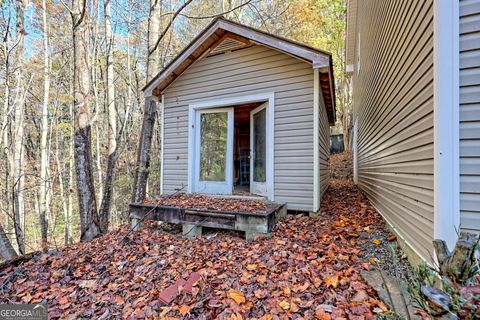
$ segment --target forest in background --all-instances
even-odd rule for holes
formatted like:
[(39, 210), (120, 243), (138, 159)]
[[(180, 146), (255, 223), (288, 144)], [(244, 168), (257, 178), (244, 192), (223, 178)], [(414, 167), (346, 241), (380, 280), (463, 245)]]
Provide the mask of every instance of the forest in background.
[[(220, 16), (329, 51), (333, 54), (337, 103), (337, 129), (348, 135), (351, 114), (350, 81), (344, 74), (345, 52), (346, 5), (344, 0), (102, 0), (0, 0), (1, 9), (0, 24), (1, 43), (0, 62), (0, 256), (6, 258), (47, 247), (54, 247), (89, 239), (128, 221), (128, 206), (134, 192), (138, 149), (145, 109), (141, 88), (173, 58), (215, 17)], [(148, 182), (145, 193), (152, 199), (159, 195), (160, 137), (157, 119), (153, 132)], [(82, 184), (87, 175), (93, 176), (94, 185)]]

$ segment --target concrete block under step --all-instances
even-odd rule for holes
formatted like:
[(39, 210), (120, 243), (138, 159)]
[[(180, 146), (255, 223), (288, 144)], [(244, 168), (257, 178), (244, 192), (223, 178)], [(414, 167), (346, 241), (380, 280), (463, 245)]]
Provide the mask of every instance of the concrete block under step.
[(202, 235), (202, 226), (198, 226), (191, 224), (182, 224), (182, 233), (184, 237), (189, 238), (194, 238)]

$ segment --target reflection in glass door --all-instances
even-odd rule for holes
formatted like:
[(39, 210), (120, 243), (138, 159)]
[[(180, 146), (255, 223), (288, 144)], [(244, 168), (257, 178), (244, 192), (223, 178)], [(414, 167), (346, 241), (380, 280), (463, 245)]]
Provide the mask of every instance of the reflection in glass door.
[(220, 109), (208, 109), (197, 112), (196, 127), (196, 182), (195, 192), (215, 194), (231, 194), (233, 185), (232, 173), (233, 135), (233, 108), (222, 108)]
[(268, 103), (265, 103), (252, 111), (250, 116), (251, 136), (250, 140), (252, 153), (251, 160), (251, 193), (267, 196), (267, 185), (266, 181), (267, 171), (267, 111), (266, 107)]

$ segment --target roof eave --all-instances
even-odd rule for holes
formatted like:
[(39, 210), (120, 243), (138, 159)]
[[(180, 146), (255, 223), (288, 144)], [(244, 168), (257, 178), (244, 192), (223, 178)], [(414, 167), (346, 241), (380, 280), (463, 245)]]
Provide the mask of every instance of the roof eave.
[[(355, 53), (356, 31), (357, 13), (356, 11), (357, 5), (357, 0), (347, 0), (347, 19), (346, 28), (345, 47), (346, 65), (354, 65)], [(353, 44), (353, 49), (351, 48)]]
[[(142, 88), (145, 97), (154, 96), (154, 90), (170, 77), (178, 66), (183, 62), (190, 57), (192, 53), (196, 50), (218, 31), (221, 30), (242, 36), (252, 40), (252, 42), (260, 44), (307, 61), (312, 64), (314, 68), (330, 67), (331, 54), (288, 39), (277, 36), (271, 35), (260, 30), (249, 27), (221, 18), (217, 18), (210, 23), (190, 44), (155, 77)], [(166, 90), (166, 85), (162, 91)], [(188, 67), (181, 72), (182, 74)], [(174, 76), (177, 78), (180, 74)]]

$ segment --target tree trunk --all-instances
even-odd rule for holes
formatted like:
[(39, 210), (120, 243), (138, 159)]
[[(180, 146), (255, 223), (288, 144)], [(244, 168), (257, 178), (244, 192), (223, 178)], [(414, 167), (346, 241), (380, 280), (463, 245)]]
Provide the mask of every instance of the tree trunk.
[[(3, 194), (3, 199), (0, 199), (2, 207), (3, 218), (2, 222), (4, 227), (8, 232), (12, 229), (10, 227), (12, 214), (11, 199), (11, 175), (10, 170), (12, 167), (12, 160), (11, 151), (9, 146), (9, 142), (11, 138), (11, 133), (8, 129), (11, 117), (9, 117), (10, 99), (10, 78), (8, 44), (10, 39), (9, 32), (6, 32), (3, 38), (4, 42), (2, 47), (3, 55), (5, 58), (4, 62), (5, 74), (4, 101), (2, 115), (2, 121), (0, 124), (0, 156), (3, 156), (6, 160), (5, 169), (5, 175), (2, 182), (4, 184), (0, 190)], [(10, 30), (10, 23), (7, 24), (6, 29)], [(11, 244), (7, 236), (5, 239)]]
[(14, 116), (14, 146), (13, 157), (14, 161), (13, 168), (13, 195), (14, 217), (14, 224), (18, 249), (20, 254), (25, 254), (24, 229), (24, 122), (24, 84), (23, 73), (24, 39), (25, 32), (24, 27), (24, 12), (26, 4), (24, 0), (19, 0), (15, 2), (16, 12), (16, 33), (17, 41), (16, 52), (15, 87), (15, 96), (14, 105), (15, 109)]
[(154, 130), (154, 126), (156, 115), (156, 105), (155, 101), (151, 99), (147, 99), (145, 102), (145, 107), (143, 123), (141, 133), (138, 150), (137, 165), (134, 184), (135, 188), (132, 200), (133, 203), (140, 203), (145, 199), (148, 174), (150, 163), (150, 152), (152, 139)]
[(81, 227), (81, 241), (87, 241), (93, 239), (101, 234), (100, 223), (95, 196), (95, 189), (93, 175), (92, 147), (91, 142), (91, 127), (89, 101), (90, 88), (89, 65), (89, 46), (88, 27), (86, 21), (86, 0), (74, 0), (72, 11), (73, 33), (74, 59), (74, 99), (75, 121), (75, 162), (77, 189)]
[(16, 253), (7, 236), (1, 224), (0, 225), (0, 255), (3, 259), (8, 260), (17, 257), (17, 253)]
[(57, 168), (59, 184), (60, 188), (60, 194), (64, 216), (64, 225), (65, 223), (64, 232), (64, 236), (65, 240), (64, 241), (65, 245), (68, 245), (69, 235), (69, 230), (66, 225), (69, 224), (68, 205), (67, 199), (65, 191), (64, 170), (65, 167), (60, 160), (59, 152), (60, 154), (59, 137), (60, 134), (57, 130), (57, 134), (55, 136), (55, 159)]
[(101, 220), (101, 228), (104, 233), (108, 231), (109, 221), (112, 199), (115, 178), (117, 157), (117, 114), (115, 104), (114, 73), (113, 58), (113, 52), (114, 42), (111, 24), (110, 0), (105, 0), (104, 5), (104, 12), (105, 34), (107, 46), (106, 62), (107, 62), (106, 76), (107, 84), (106, 96), (108, 115), (108, 153), (107, 168), (100, 212)]
[[(100, 51), (98, 44), (100, 42), (99, 37), (98, 24), (96, 18), (91, 24), (90, 29), (92, 34), (91, 34), (93, 53), (91, 56), (91, 76), (95, 110), (93, 118), (91, 122), (94, 128), (95, 140), (95, 151), (96, 179), (97, 177), (96, 190), (97, 202), (101, 204), (103, 193), (103, 184), (104, 184), (102, 163), (101, 138), (101, 129), (100, 127), (101, 123), (99, 119), (100, 111), (100, 100), (98, 86), (99, 80), (101, 79), (98, 74), (100, 60), (98, 56)], [(91, 5), (92, 7), (96, 7), (97, 11), (97, 16), (99, 16), (100, 6), (98, 1), (93, 1)]]
[[(138, 150), (137, 161), (134, 184), (134, 192), (132, 198), (132, 202), (139, 203), (143, 201), (145, 197), (150, 163), (150, 151), (156, 116), (156, 102), (152, 98), (145, 101), (144, 114), (141, 133)], [(160, 23), (160, 0), (150, 0), (150, 8), (148, 22), (148, 47), (147, 70), (147, 83), (158, 73), (160, 61), (159, 51), (156, 44), (160, 35), (159, 31)]]
[(48, 222), (46, 218), (47, 204), (47, 171), (49, 162), (47, 152), (48, 122), (48, 115), (49, 93), (50, 86), (49, 67), (48, 33), (48, 30), (46, 14), (46, 0), (42, 0), (43, 17), (44, 49), (44, 92), (42, 112), (41, 133), (41, 139), (40, 146), (41, 150), (40, 169), (40, 183), (38, 191), (39, 205), (39, 217), (41, 228), (41, 233), (42, 247), (46, 247), (48, 240), (47, 238)]
[[(5, 81), (4, 96), (4, 100), (2, 116), (2, 121), (0, 124), (0, 142), (3, 142), (3, 147), (6, 148), (8, 143), (7, 136), (7, 131), (9, 108), (10, 93), (9, 76), (9, 62), (8, 58), (6, 58), (4, 63), (5, 69)], [(3, 52), (3, 56), (8, 57), (8, 42), (9, 38), (7, 33), (5, 36), (5, 41), (4, 41), (2, 50)]]
[[(74, 133), (74, 105), (72, 102), (70, 105), (71, 129), (70, 136), (72, 140), (70, 141), (69, 146), (69, 152), (68, 179), (69, 183), (68, 194), (68, 210), (67, 215), (65, 221), (65, 227), (64, 231), (65, 235), (65, 244), (71, 244), (73, 243), (71, 227), (70, 221), (73, 214), (73, 205), (74, 183), (74, 139), (73, 141)], [(70, 80), (71, 95), (74, 96), (74, 91), (73, 76)]]

